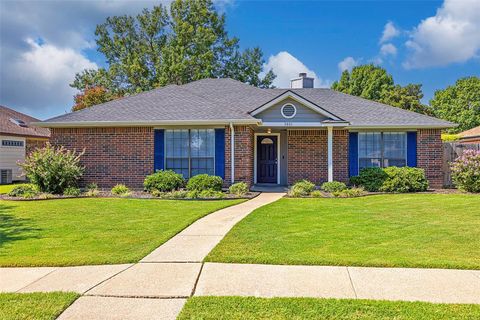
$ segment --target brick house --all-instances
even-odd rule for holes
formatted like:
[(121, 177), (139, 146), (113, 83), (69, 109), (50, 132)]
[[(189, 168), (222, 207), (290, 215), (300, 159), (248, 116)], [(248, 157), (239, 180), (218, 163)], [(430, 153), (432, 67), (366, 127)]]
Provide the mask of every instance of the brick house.
[(31, 123), (40, 121), (39, 120), (1, 105), (0, 108), (0, 183), (9, 183), (10, 180), (15, 181), (25, 180), (25, 176), (22, 175), (22, 171), (17, 162), (23, 162), (28, 154), (36, 148), (44, 145), (48, 140), (50, 136), (50, 131), (45, 128), (39, 128), (31, 125)]
[(424, 168), (432, 187), (442, 187), (442, 149), (440, 135), (442, 129), (452, 127), (452, 123), (327, 89), (314, 88), (312, 79), (301, 73), (298, 78), (292, 80), (291, 89), (261, 89), (230, 79), (205, 79), (182, 85), (171, 85), (50, 119), (38, 125), (51, 128), (53, 144), (79, 150), (85, 149), (83, 164), (86, 168), (82, 183), (95, 182), (104, 188), (122, 182), (132, 187), (141, 188), (145, 176), (157, 170), (171, 169), (182, 174), (186, 178), (202, 173), (220, 175), (227, 184), (245, 180), (249, 185), (258, 184), (289, 185), (300, 179), (308, 179), (318, 184), (331, 180), (346, 181), (364, 167), (409, 166)]

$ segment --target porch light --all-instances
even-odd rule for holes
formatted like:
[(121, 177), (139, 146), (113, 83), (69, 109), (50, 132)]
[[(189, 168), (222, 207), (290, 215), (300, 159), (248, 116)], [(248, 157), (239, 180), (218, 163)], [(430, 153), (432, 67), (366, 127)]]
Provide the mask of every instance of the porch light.
[(271, 134), (269, 133), (271, 133), (271, 129), (269, 127), (267, 130), (267, 133)]

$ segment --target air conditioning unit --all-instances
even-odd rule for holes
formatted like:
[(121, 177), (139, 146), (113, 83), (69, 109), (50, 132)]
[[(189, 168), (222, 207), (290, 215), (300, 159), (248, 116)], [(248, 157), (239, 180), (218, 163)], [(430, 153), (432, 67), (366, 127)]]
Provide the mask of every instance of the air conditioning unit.
[(12, 182), (12, 169), (0, 169), (0, 184), (11, 184)]

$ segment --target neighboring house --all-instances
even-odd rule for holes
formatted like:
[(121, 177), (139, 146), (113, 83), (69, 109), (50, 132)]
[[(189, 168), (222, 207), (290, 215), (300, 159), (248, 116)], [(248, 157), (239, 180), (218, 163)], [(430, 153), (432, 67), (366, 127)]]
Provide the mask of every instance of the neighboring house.
[(70, 149), (86, 150), (81, 162), (87, 167), (82, 183), (95, 182), (106, 188), (121, 182), (134, 187), (142, 187), (144, 177), (155, 170), (170, 169), (182, 173), (185, 178), (201, 173), (215, 174), (224, 178), (227, 184), (243, 180), (250, 185), (262, 183), (288, 185), (305, 178), (317, 183), (334, 180), (346, 181), (364, 167), (377, 166), (410, 166), (424, 168), (432, 187), (442, 187), (442, 153), (441, 130), (455, 125), (449, 122), (327, 89), (313, 88), (313, 79), (301, 73), (298, 79), (292, 79), (292, 89), (261, 89), (230, 79), (205, 79), (182, 85), (171, 85), (53, 118), (41, 123), (40, 126), (51, 128), (53, 144), (62, 145)]
[(38, 122), (39, 120), (11, 109), (4, 106), (0, 106), (0, 164), (1, 182), (5, 183), (11, 178), (12, 181), (25, 180), (20, 167), (18, 166), (18, 162), (24, 162), (26, 154), (28, 154), (37, 147), (43, 146), (50, 136), (50, 129), (36, 127), (31, 125), (32, 122)]
[(458, 134), (459, 138), (459, 142), (465, 143), (480, 144), (480, 126), (479, 126), (463, 132), (462, 132)]

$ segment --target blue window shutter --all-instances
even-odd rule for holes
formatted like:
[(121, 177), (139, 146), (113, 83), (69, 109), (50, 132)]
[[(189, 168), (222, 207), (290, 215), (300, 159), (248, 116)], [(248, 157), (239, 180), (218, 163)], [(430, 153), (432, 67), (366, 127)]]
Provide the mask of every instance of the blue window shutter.
[(225, 129), (215, 129), (215, 175), (220, 176), (223, 180), (225, 177)]
[(349, 135), (349, 175), (350, 177), (359, 175), (358, 160), (358, 133), (356, 132), (350, 132)]
[(157, 129), (155, 130), (154, 131), (154, 171), (161, 170), (165, 169), (164, 168), (164, 130), (162, 129)]
[(407, 166), (412, 167), (416, 167), (417, 165), (417, 133), (415, 132), (408, 132), (407, 135)]

